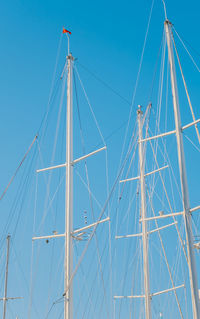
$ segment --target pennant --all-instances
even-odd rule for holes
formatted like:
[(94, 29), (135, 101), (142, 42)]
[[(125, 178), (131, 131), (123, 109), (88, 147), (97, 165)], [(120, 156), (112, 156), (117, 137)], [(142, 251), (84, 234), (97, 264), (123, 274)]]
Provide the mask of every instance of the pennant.
[(71, 32), (68, 30), (64, 28), (63, 29), (63, 33), (69, 33), (71, 36)]

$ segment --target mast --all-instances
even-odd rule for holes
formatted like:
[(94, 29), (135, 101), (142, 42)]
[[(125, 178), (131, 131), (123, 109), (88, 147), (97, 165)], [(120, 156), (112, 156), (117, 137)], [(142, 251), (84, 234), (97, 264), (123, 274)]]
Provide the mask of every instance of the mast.
[(62, 78), (66, 70), (66, 63), (67, 65), (67, 100), (66, 123), (66, 159), (65, 163), (54, 166), (38, 169), (37, 172), (42, 172), (63, 167), (65, 167), (66, 178), (65, 185), (65, 230), (63, 234), (56, 233), (52, 235), (42, 236), (37, 236), (32, 238), (32, 240), (48, 239), (59, 238), (63, 237), (65, 240), (64, 269), (64, 291), (63, 295), (64, 299), (64, 319), (73, 319), (73, 250), (73, 239), (74, 235), (81, 232), (86, 229), (92, 228), (99, 224), (109, 220), (109, 218), (101, 219), (96, 222), (86, 226), (79, 229), (73, 230), (73, 165), (97, 153), (106, 149), (106, 146), (105, 146), (79, 158), (74, 160), (73, 157), (73, 87), (72, 83), (73, 77), (73, 64), (74, 58), (69, 50), (69, 38), (68, 33), (71, 34), (71, 32), (63, 28), (63, 33), (67, 33), (68, 41), (68, 53), (67, 58), (61, 78)]
[(147, 231), (146, 210), (146, 200), (145, 179), (144, 173), (145, 165), (145, 159), (143, 147), (143, 143), (141, 141), (143, 138), (143, 132), (142, 134), (143, 124), (142, 117), (143, 113), (140, 105), (139, 108), (137, 112), (138, 123), (139, 137), (139, 157), (140, 173), (140, 177), (141, 199), (141, 208), (142, 230), (143, 252), (143, 263), (144, 279), (144, 283), (145, 305), (145, 318), (147, 319), (151, 319), (151, 300), (150, 295), (149, 274), (149, 270), (148, 249), (148, 235)]
[(7, 238), (7, 250), (6, 265), (5, 282), (4, 292), (3, 305), (3, 319), (7, 318), (6, 317), (6, 313), (7, 297), (7, 291), (8, 275), (8, 271), (9, 257), (10, 241), (10, 235), (8, 235)]
[(193, 246), (193, 238), (192, 229), (190, 208), (189, 201), (189, 197), (187, 181), (185, 161), (183, 142), (181, 122), (178, 95), (176, 76), (175, 71), (174, 58), (171, 37), (171, 24), (167, 19), (164, 24), (165, 28), (168, 49), (168, 53), (170, 65), (171, 81), (173, 100), (174, 113), (176, 132), (177, 147), (179, 167), (182, 194), (183, 208), (183, 212), (185, 227), (186, 239), (187, 253), (190, 283), (192, 303), (193, 313), (193, 319), (199, 319), (200, 317), (198, 290), (197, 275), (195, 258)]
[(67, 91), (67, 103), (66, 136), (66, 186), (65, 221), (65, 284), (64, 282), (65, 288), (64, 315), (64, 319), (72, 319), (73, 313), (73, 295), (72, 286), (70, 281), (73, 269), (73, 244), (72, 240), (73, 222), (73, 168), (72, 164), (73, 160), (73, 107), (72, 98), (73, 92), (72, 87), (73, 65), (73, 57), (70, 52), (67, 57), (68, 63), (68, 68)]

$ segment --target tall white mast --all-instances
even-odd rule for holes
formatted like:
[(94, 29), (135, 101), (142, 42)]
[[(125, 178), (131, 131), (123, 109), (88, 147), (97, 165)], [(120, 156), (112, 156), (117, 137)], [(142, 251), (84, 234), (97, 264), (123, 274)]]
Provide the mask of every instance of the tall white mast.
[(168, 48), (168, 53), (170, 65), (171, 81), (173, 100), (174, 113), (176, 132), (177, 147), (179, 167), (180, 176), (182, 193), (183, 207), (183, 211), (185, 227), (186, 239), (188, 263), (190, 283), (192, 303), (193, 313), (193, 319), (200, 319), (199, 303), (198, 294), (198, 287), (196, 265), (193, 244), (193, 239), (190, 208), (189, 201), (189, 197), (187, 181), (186, 172), (184, 151), (182, 133), (181, 121), (179, 105), (177, 85), (176, 78), (173, 51), (171, 37), (171, 24), (167, 19), (164, 24), (165, 28), (166, 35)]
[(144, 279), (144, 283), (145, 305), (145, 318), (147, 319), (151, 319), (151, 299), (150, 295), (149, 274), (149, 270), (148, 249), (148, 235), (147, 231), (146, 210), (146, 200), (145, 179), (144, 173), (145, 165), (145, 158), (144, 154), (143, 143), (141, 142), (143, 138), (143, 132), (142, 134), (143, 126), (143, 122), (142, 117), (143, 113), (140, 105), (139, 108), (137, 112), (138, 123), (139, 137), (139, 155), (140, 173), (140, 177), (141, 199), (141, 209), (142, 229), (143, 251), (143, 263)]
[(4, 292), (3, 305), (3, 319), (7, 318), (6, 317), (6, 313), (7, 297), (7, 290), (8, 276), (8, 272), (9, 256), (10, 240), (10, 235), (8, 235), (7, 238), (7, 248), (6, 265), (5, 282)]
[[(67, 101), (66, 124), (66, 160), (64, 164), (60, 164), (58, 165), (40, 169), (37, 170), (37, 173), (59, 168), (65, 167), (66, 171), (66, 178), (65, 201), (65, 232), (62, 234), (58, 234), (43, 236), (37, 236), (32, 238), (32, 240), (59, 238), (63, 237), (65, 240), (64, 272), (64, 319), (73, 319), (73, 238), (74, 234), (79, 233), (87, 229), (92, 228), (101, 223), (105, 222), (109, 220), (109, 218), (105, 218), (104, 220), (99, 220), (92, 224), (86, 226), (79, 229), (73, 230), (73, 165), (97, 153), (106, 149), (106, 146), (103, 147), (79, 158), (74, 160), (73, 157), (73, 87), (72, 83), (73, 77), (73, 63), (74, 59), (72, 55), (69, 50), (69, 35), (68, 37), (68, 46), (67, 67)], [(64, 28), (63, 32), (72, 34)], [(63, 74), (66, 69), (64, 66)]]
[(72, 80), (73, 74), (73, 63), (74, 57), (69, 53), (67, 57), (68, 63), (68, 69), (67, 92), (67, 103), (66, 136), (66, 197), (65, 220), (65, 291), (64, 314), (64, 319), (72, 319), (73, 313), (73, 295), (72, 286), (70, 282), (71, 277), (73, 269), (73, 244), (72, 240), (73, 222), (73, 165), (72, 167), (73, 158), (73, 98)]

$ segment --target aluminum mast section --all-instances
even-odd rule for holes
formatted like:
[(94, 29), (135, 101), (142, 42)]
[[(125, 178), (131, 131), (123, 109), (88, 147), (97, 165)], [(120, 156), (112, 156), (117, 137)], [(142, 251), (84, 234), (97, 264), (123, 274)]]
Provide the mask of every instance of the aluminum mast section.
[(172, 43), (171, 36), (171, 24), (167, 19), (164, 24), (165, 28), (168, 49), (168, 53), (170, 65), (171, 83), (173, 99), (174, 114), (176, 131), (177, 148), (178, 156), (179, 168), (181, 184), (182, 195), (183, 207), (183, 213), (185, 226), (186, 240), (188, 260), (189, 275), (191, 292), (192, 303), (193, 313), (193, 319), (200, 319), (199, 303), (198, 292), (197, 275), (195, 258), (193, 246), (193, 238), (192, 229), (190, 208), (189, 201), (189, 197), (187, 181), (186, 172), (184, 151), (183, 142), (181, 121), (178, 96), (177, 83), (176, 79), (174, 59)]
[(70, 281), (73, 269), (73, 244), (72, 240), (73, 222), (73, 164), (72, 166), (73, 160), (73, 101), (72, 77), (73, 75), (73, 57), (70, 53), (67, 57), (68, 63), (68, 68), (67, 91), (67, 102), (66, 137), (66, 191), (65, 224), (65, 284), (64, 282), (65, 288), (64, 317), (64, 319), (73, 319), (73, 297), (72, 284)]
[(9, 257), (10, 241), (10, 235), (8, 235), (7, 238), (7, 250), (6, 265), (5, 283), (4, 293), (3, 304), (3, 319), (7, 318), (6, 317), (6, 311), (7, 299), (8, 301), (7, 296), (7, 291), (8, 275), (8, 271)]
[[(88, 229), (94, 227), (99, 224), (103, 223), (109, 220), (109, 218), (101, 219), (96, 222), (81, 228), (73, 230), (73, 166), (77, 163), (106, 149), (106, 146), (105, 146), (90, 153), (73, 160), (73, 87), (72, 83), (73, 75), (73, 63), (74, 59), (71, 53), (69, 53), (69, 41), (68, 44), (67, 69), (67, 100), (66, 123), (66, 159), (65, 163), (37, 170), (37, 172), (42, 172), (63, 167), (65, 167), (66, 172), (65, 195), (65, 231), (63, 234), (59, 234), (40, 236), (33, 237), (32, 240), (45, 239), (58, 238), (65, 237), (65, 245), (64, 268), (64, 291), (63, 295), (64, 299), (64, 319), (73, 319), (73, 252), (73, 240), (74, 234), (77, 234), (85, 229)], [(66, 65), (65, 63), (63, 74), (66, 70)], [(66, 78), (66, 72), (65, 75)]]
[(139, 108), (137, 112), (138, 126), (139, 134), (139, 157), (140, 173), (140, 177), (141, 199), (141, 208), (142, 230), (143, 252), (143, 262), (144, 280), (144, 284), (145, 306), (145, 317), (146, 319), (150, 319), (152, 318), (151, 313), (151, 299), (150, 294), (149, 275), (149, 271), (148, 250), (148, 235), (147, 231), (146, 210), (146, 200), (145, 179), (144, 173), (145, 165), (145, 158), (144, 154), (143, 143), (141, 142), (143, 138), (143, 132), (142, 134), (143, 126), (143, 119), (142, 117), (143, 113), (140, 105)]

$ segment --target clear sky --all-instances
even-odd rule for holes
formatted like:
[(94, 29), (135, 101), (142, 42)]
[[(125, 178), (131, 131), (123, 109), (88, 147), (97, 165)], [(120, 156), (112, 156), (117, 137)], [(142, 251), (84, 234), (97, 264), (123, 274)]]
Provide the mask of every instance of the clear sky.
[[(2, 123), (1, 127), (2, 149), (10, 154), (13, 159), (12, 149), (17, 159), (19, 159), (38, 127), (42, 116), (45, 110), (50, 90), (62, 27), (65, 26), (72, 31), (71, 46), (74, 56), (84, 65), (96, 74), (124, 97), (130, 100), (135, 82), (151, 4), (149, 0), (133, 1), (103, 1), (99, 2), (83, 1), (15, 1), (10, 2), (2, 1), (1, 6), (0, 32), (1, 36), (1, 47), (0, 56), (1, 70), (0, 74), (1, 86)], [(198, 1), (186, 2), (188, 1), (166, 1), (169, 18), (174, 24), (177, 30), (199, 51), (199, 5)], [(148, 42), (148, 50), (145, 57), (145, 65), (151, 73), (151, 65), (147, 57), (152, 56), (150, 45), (156, 52), (159, 45), (164, 15), (161, 1), (157, 0), (155, 2), (150, 31), (151, 36)], [(127, 118), (128, 106), (118, 104), (115, 116), (118, 120), (123, 112)], [(61, 53), (64, 58), (66, 45), (63, 40)], [(21, 128), (27, 128), (26, 135)], [(147, 102), (140, 98), (141, 104)], [(8, 155), (4, 158), (7, 163)], [(7, 138), (6, 143), (3, 135)]]
[[(72, 31), (71, 46), (74, 56), (84, 65), (96, 74), (124, 97), (130, 100), (134, 86), (151, 4), (151, 1), (125, 1), (121, 2), (105, 1), (98, 2), (86, 1), (23, 1), (1, 2), (1, 49), (0, 53), (1, 69), (1, 95), (2, 115), (1, 136), (7, 136), (6, 146), (10, 152), (13, 147), (11, 141), (16, 138), (14, 145), (21, 156), (20, 147), (25, 148), (31, 139), (40, 122), (41, 117), (45, 110), (50, 90), (62, 27), (65, 26)], [(166, 1), (169, 18), (174, 24), (177, 30), (199, 51), (198, 35), (199, 27), (199, 1), (192, 1), (189, 6), (188, 1)], [(152, 35), (148, 42), (148, 50), (150, 40), (152, 47), (158, 48), (164, 15), (161, 1), (156, 0), (154, 8), (150, 30)], [(120, 110), (114, 115), (120, 118), (123, 111), (127, 114), (127, 107), (117, 106)], [(145, 66), (151, 67), (148, 61), (151, 51), (146, 52)], [(63, 58), (65, 54), (66, 44), (63, 40), (61, 53)], [(25, 137), (21, 128), (28, 128)], [(16, 133), (12, 136), (13, 129)]]
[[(148, 0), (100, 1), (78, 1), (50, 0), (46, 1), (18, 0), (7, 1), (2, 0), (0, 6), (0, 107), (1, 111), (0, 122), (0, 145), (1, 149), (0, 166), (0, 191), (2, 192), (37, 132), (47, 107), (53, 79), (58, 79), (64, 63), (67, 52), (67, 45), (66, 36), (61, 34), (63, 26), (71, 31), (71, 50), (74, 56), (85, 86), (103, 135), (105, 138), (117, 130), (108, 143), (110, 185), (112, 185), (117, 172), (125, 129), (124, 123), (128, 121), (129, 111), (137, 76), (152, 1)], [(135, 98), (134, 107), (140, 104), (146, 106), (149, 102), (149, 94), (163, 30), (164, 12), (161, 0), (155, 0), (154, 4), (141, 73)], [(173, 0), (165, 0), (169, 19), (186, 42), (192, 53), (198, 66), (200, 67), (200, 44), (199, 40), (200, 2), (196, 0), (187, 1)], [(197, 118), (200, 114), (199, 108), (199, 75), (191, 62), (186, 65), (186, 54), (183, 58), (184, 73), (188, 79), (188, 87), (195, 105)], [(8, 192), (7, 197), (0, 210), (2, 218), (6, 224), (9, 219), (10, 203), (14, 201), (17, 191), (17, 187), (13, 186), (14, 195)], [(17, 253), (21, 260), (20, 265), (21, 269), (28, 259), (23, 259), (23, 250), (30, 249), (31, 245), (25, 237), (14, 244)], [(88, 129), (89, 138), (88, 151), (91, 151), (102, 141), (97, 133), (94, 138)], [(26, 283), (21, 285), (20, 294), (23, 295), (26, 284), (30, 288), (30, 271), (25, 267)], [(19, 319), (27, 319), (28, 307), (24, 303), (19, 309)], [(20, 274), (14, 290), (12, 282), (9, 287), (16, 294), (22, 276)], [(29, 215), (23, 214), (26, 219), (27, 230), (31, 232), (32, 222), (28, 223)], [(1, 240), (1, 255), (4, 256), (5, 242)], [(198, 192), (198, 187), (196, 183), (192, 195), (194, 199)], [(17, 222), (15, 217), (13, 226), (8, 226), (7, 230), (12, 232)], [(15, 304), (10, 308), (10, 319), (15, 312)], [(4, 268), (5, 259), (1, 257), (0, 270)], [(34, 195), (27, 205), (27, 209), (33, 205)], [(0, 276), (2, 285), (4, 278), (2, 271)], [(187, 123), (187, 112), (182, 118)], [(33, 312), (33, 319), (37, 318), (36, 312)], [(24, 248), (21, 242), (27, 240)], [(195, 175), (195, 171), (192, 167), (191, 174)], [(29, 298), (26, 288), (26, 301)], [(100, 313), (96, 319), (103, 318)], [(55, 65), (58, 61), (55, 75)], [(17, 232), (24, 232), (18, 228)], [(91, 72), (97, 77), (92, 77)], [(14, 272), (11, 278), (15, 278)], [(193, 159), (189, 158), (190, 164)]]

